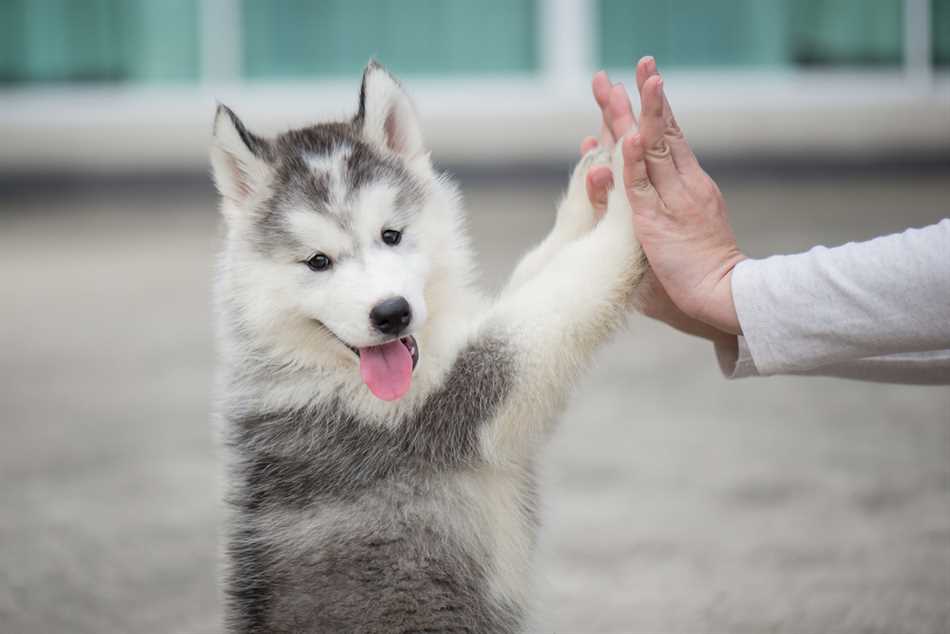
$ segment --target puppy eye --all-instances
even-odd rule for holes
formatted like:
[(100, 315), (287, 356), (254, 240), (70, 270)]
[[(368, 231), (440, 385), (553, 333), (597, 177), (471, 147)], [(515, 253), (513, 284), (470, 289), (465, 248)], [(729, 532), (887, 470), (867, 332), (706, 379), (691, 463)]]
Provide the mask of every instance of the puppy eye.
[(395, 230), (383, 230), (381, 236), (384, 243), (391, 246), (395, 246), (399, 244), (401, 240), (402, 232)]
[(329, 257), (321, 253), (317, 253), (305, 262), (310, 269), (317, 272), (326, 270), (330, 268), (332, 264), (332, 262)]

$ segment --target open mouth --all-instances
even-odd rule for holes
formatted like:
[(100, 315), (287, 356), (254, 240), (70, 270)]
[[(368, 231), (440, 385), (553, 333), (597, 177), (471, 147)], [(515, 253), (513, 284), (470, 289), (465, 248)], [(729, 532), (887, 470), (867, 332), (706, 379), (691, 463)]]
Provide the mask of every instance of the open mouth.
[(347, 343), (323, 323), (319, 321), (315, 322), (327, 333), (349, 349), (359, 358), (360, 374), (364, 382), (373, 394), (382, 400), (391, 401), (401, 399), (410, 390), (413, 372), (420, 358), (419, 349), (416, 339), (409, 335), (377, 345), (358, 348)]
[[(419, 357), (418, 345), (414, 337), (410, 335), (405, 337), (399, 338), (398, 341), (405, 346), (411, 357), (413, 371), (418, 363)], [(361, 349), (351, 345), (344, 344), (359, 358)], [(395, 342), (396, 340), (394, 340), (380, 345), (388, 345)], [(381, 346), (373, 346), (377, 348)]]
[(366, 385), (375, 396), (383, 400), (392, 401), (403, 397), (410, 389), (413, 372), (419, 360), (419, 349), (414, 336), (407, 336), (378, 345), (359, 348), (349, 347), (358, 355), (360, 362), (360, 375)]

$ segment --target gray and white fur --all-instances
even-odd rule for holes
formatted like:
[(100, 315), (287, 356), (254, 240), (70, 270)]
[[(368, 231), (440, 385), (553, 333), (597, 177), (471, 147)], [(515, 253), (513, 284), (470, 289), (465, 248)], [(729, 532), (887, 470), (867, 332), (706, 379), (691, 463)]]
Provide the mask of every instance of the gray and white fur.
[[(576, 169), (549, 236), (522, 259), (501, 295), (489, 300), (474, 289), (474, 263), (455, 186), (432, 168), (410, 99), (389, 73), (372, 61), (364, 73), (357, 114), (349, 121), (319, 124), (265, 139), (250, 132), (232, 111), (220, 105), (215, 121), (212, 163), (227, 229), (216, 286), (222, 366), (220, 420), (228, 458), (225, 596), (227, 628), (235, 632), (518, 632), (525, 628), (529, 599), (531, 561), (538, 528), (535, 461), (576, 376), (596, 348), (622, 323), (626, 307), (647, 266), (633, 233), (631, 211), (620, 188), (611, 193), (606, 213), (597, 221), (584, 191), (585, 172), (593, 162), (614, 160), (615, 182), (620, 182), (620, 156), (586, 155)], [(368, 317), (374, 306), (394, 295), (406, 299), (413, 315), (403, 334), (413, 336), (420, 354), (408, 394), (391, 402), (375, 397), (361, 379), (357, 350), (389, 340)], [(307, 262), (323, 253), (333, 265), (315, 272)], [(402, 232), (396, 246), (379, 239), (386, 229)]]

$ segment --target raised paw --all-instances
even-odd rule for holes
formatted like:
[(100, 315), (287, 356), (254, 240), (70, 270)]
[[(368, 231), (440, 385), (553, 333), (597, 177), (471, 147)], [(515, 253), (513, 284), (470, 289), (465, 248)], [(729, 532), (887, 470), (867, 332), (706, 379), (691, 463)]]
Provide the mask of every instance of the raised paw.
[(611, 151), (601, 146), (597, 146), (585, 153), (575, 167), (570, 182), (567, 195), (569, 198), (575, 195), (586, 198), (586, 178), (587, 174), (592, 167), (596, 165), (609, 165), (611, 162)]
[(567, 240), (579, 237), (594, 227), (599, 215), (589, 200), (586, 185), (587, 174), (594, 165), (609, 165), (611, 158), (609, 150), (594, 148), (586, 153), (577, 164), (572, 175), (567, 192), (559, 208), (555, 230)]

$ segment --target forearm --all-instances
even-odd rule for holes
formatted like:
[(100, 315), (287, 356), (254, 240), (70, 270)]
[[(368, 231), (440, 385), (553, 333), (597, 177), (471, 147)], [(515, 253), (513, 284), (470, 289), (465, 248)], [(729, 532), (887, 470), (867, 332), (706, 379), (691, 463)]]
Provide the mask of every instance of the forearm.
[(818, 247), (806, 253), (741, 262), (732, 273), (732, 291), (739, 321), (758, 374), (798, 373), (899, 353), (949, 349), (950, 341), (950, 219), (936, 225), (830, 249)]

